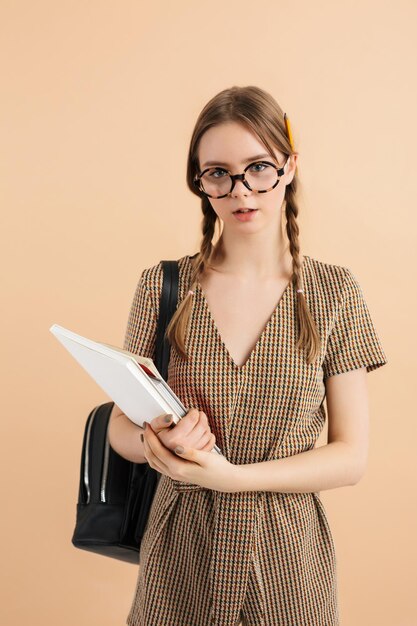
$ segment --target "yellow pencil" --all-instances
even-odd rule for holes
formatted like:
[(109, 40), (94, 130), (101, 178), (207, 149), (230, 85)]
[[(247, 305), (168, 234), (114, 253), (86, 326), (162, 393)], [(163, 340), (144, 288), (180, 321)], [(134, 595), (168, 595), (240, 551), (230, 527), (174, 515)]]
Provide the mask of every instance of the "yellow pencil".
[[(294, 152), (294, 146), (292, 134), (289, 119), (286, 113), (284, 113), (284, 118), (286, 129), (287, 134), (289, 142), (291, 146), (291, 148)], [(296, 165), (296, 169), (297, 171), (297, 167)]]
[(284, 113), (284, 119), (286, 127), (287, 134), (292, 150), (294, 150), (293, 138), (292, 135), (289, 119), (286, 113)]

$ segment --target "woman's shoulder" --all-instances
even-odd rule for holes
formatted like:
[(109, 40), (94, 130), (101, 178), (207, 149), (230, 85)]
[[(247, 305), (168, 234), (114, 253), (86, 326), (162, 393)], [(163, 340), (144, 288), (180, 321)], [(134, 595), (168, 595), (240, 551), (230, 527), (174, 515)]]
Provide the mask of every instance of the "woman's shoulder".
[[(148, 290), (156, 307), (159, 303), (163, 282), (163, 264), (161, 259), (159, 262), (145, 267), (142, 271), (140, 279)], [(187, 278), (189, 277), (191, 268), (190, 259), (190, 255), (185, 255), (176, 259), (166, 259), (176, 261), (178, 265), (179, 277), (179, 298), (182, 298), (182, 293), (185, 283), (188, 284)]]
[(349, 271), (349, 267), (340, 264), (332, 263), (313, 257), (306, 255), (304, 255), (305, 258), (312, 271), (315, 276), (325, 278), (329, 278), (344, 279), (347, 271)]
[[(148, 284), (154, 282), (158, 283), (162, 280), (163, 274), (163, 260), (161, 260), (157, 263), (146, 267), (142, 270), (142, 275), (144, 279)], [(179, 272), (181, 273), (185, 271), (190, 265), (189, 261), (190, 257), (189, 255), (185, 255), (176, 259), (165, 259), (168, 260), (174, 261), (178, 264)]]
[(331, 263), (308, 255), (304, 255), (306, 262), (307, 289), (313, 297), (320, 296), (320, 301), (327, 306), (341, 301), (347, 286), (360, 291), (360, 285), (350, 268), (345, 265), (335, 263)]

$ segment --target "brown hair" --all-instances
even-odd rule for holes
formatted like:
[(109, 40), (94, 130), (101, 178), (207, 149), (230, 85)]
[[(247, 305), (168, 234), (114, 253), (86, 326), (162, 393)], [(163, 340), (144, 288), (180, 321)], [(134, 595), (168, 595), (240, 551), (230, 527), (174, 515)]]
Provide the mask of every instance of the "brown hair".
[[(274, 158), (273, 146), (286, 156), (296, 154), (292, 145), (292, 138), (287, 136), (284, 112), (272, 96), (260, 88), (253, 86), (240, 87), (234, 86), (218, 93), (205, 105), (196, 122), (189, 146), (187, 169), (187, 185), (192, 192), (201, 198), (201, 206), (203, 215), (200, 251), (193, 259), (193, 269), (189, 289), (193, 289), (205, 267), (210, 267), (210, 260), (219, 243), (214, 247), (212, 242), (218, 217), (211, 205), (208, 197), (204, 196), (192, 182), (199, 172), (198, 149), (200, 140), (206, 130), (213, 126), (226, 122), (234, 121), (243, 125), (255, 134)], [(284, 200), (285, 204), (286, 230), (293, 262), (293, 271), (291, 279), (296, 289), (301, 289), (301, 265), (299, 255), (299, 227), (297, 223), (298, 209), (296, 194), (298, 184), (297, 171), (293, 179), (286, 187)], [(299, 333), (297, 348), (305, 348), (309, 365), (318, 356), (320, 349), (320, 338), (314, 321), (308, 308), (303, 292), (296, 292)], [(182, 358), (188, 359), (185, 349), (185, 336), (193, 303), (193, 296), (188, 294), (179, 304), (167, 328), (166, 335), (170, 344), (174, 346)]]

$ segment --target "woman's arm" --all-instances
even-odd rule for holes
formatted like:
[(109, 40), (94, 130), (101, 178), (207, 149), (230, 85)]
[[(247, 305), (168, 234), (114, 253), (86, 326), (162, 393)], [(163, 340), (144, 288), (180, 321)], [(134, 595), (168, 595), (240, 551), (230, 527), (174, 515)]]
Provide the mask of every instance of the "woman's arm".
[(109, 442), (112, 448), (121, 456), (129, 461), (137, 463), (147, 463), (144, 453), (144, 443), (141, 441), (140, 434), (144, 432), (144, 429), (132, 422), (121, 410), (115, 403), (110, 416), (108, 431)]
[(313, 492), (318, 492), (329, 489), (356, 484), (364, 473), (367, 463), (369, 416), (366, 366), (330, 377), (325, 380), (328, 415), (328, 444), (289, 457), (258, 463), (237, 466), (236, 478), (239, 491)]

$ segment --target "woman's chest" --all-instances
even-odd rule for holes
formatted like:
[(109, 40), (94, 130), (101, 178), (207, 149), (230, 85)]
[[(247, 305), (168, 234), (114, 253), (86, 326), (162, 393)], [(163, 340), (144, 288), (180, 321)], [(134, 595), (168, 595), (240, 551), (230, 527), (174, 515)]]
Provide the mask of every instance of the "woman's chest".
[(265, 282), (240, 283), (234, 279), (226, 277), (209, 276), (200, 278), (197, 286), (196, 293), (198, 302), (209, 318), (214, 331), (223, 345), (235, 367), (240, 368), (247, 363), (258, 342), (271, 323), (284, 294), (289, 287), (289, 280), (276, 280)]
[[(179, 396), (188, 403), (197, 403), (203, 411), (207, 407), (219, 414), (229, 414), (244, 405), (248, 412), (257, 410), (263, 413), (272, 409), (276, 412), (285, 409), (286, 414), (296, 411), (301, 401), (305, 407), (322, 400), (323, 385), (320, 356), (314, 363), (308, 363), (303, 349), (298, 346), (298, 326), (294, 289), (290, 287), (285, 289), (278, 304), (262, 329), (258, 330), (251, 343), (243, 344), (235, 333), (227, 335), (228, 339), (222, 336), (201, 290), (196, 289), (185, 339), (186, 359), (179, 355), (175, 347), (171, 348), (168, 382)], [(246, 344), (245, 359), (242, 366), (237, 363), (237, 352), (232, 352), (235, 344), (241, 351)], [(239, 326), (244, 335), (244, 326)]]

